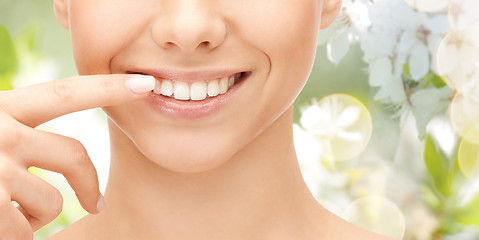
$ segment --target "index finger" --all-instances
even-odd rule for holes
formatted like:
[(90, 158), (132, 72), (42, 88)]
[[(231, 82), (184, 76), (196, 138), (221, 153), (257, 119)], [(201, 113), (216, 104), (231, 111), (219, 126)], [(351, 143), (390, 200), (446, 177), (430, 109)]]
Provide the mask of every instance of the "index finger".
[(1, 108), (18, 121), (30, 127), (35, 127), (50, 120), (69, 113), (88, 109), (115, 105), (139, 99), (147, 96), (147, 93), (154, 89), (155, 83), (155, 78), (151, 76), (124, 74), (114, 74), (110, 75), (90, 75), (76, 76), (8, 91), (0, 92), (0, 104)]

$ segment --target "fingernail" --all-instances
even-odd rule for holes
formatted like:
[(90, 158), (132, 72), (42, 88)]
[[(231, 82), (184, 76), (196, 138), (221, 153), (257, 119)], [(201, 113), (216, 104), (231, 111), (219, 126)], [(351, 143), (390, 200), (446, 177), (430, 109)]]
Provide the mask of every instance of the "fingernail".
[(143, 93), (148, 92), (153, 90), (155, 86), (155, 78), (152, 76), (135, 76), (129, 79), (128, 78), (127, 84), (131, 91), (135, 93)]
[(97, 203), (97, 209), (99, 212), (103, 212), (105, 208), (105, 203), (103, 195), (100, 192), (100, 196)]

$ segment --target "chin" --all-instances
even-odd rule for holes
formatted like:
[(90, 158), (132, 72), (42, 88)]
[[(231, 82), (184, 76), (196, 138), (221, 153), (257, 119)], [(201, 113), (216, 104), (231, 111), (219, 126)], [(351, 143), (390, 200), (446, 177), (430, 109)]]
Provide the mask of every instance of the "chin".
[(125, 130), (132, 133), (128, 138), (129, 145), (137, 155), (132, 157), (143, 157), (147, 160), (169, 171), (184, 173), (197, 173), (212, 170), (221, 166), (227, 162), (238, 152), (242, 149), (247, 141), (247, 138), (240, 139), (234, 133), (227, 134), (223, 132), (214, 133), (211, 129), (183, 129), (179, 130), (171, 127), (165, 127), (160, 130), (146, 131), (142, 131), (138, 129), (131, 129), (132, 131)]
[(151, 155), (145, 155), (150, 161), (159, 166), (167, 170), (172, 172), (183, 173), (197, 173), (206, 172), (212, 170), (221, 166), (225, 164), (229, 158), (228, 154), (218, 154), (214, 155), (200, 150), (195, 152), (196, 149), (192, 149), (187, 153), (176, 154), (173, 156), (169, 156), (166, 158), (153, 153)]

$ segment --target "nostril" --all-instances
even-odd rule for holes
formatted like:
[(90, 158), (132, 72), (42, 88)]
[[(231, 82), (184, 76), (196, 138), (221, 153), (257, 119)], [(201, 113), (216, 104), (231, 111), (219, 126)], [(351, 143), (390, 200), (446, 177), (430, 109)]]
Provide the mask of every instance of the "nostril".
[(176, 45), (174, 42), (167, 42), (166, 41), (165, 46), (168, 48), (172, 47)]

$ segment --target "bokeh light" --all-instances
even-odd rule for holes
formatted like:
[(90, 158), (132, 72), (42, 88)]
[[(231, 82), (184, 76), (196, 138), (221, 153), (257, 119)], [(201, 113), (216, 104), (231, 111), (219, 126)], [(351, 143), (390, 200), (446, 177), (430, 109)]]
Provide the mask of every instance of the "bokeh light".
[(354, 201), (345, 211), (343, 215), (343, 218), (356, 225), (363, 228), (395, 239), (403, 239), (406, 229), (405, 218), (403, 214), (397, 206), (397, 205), (384, 197), (380, 196), (365, 196)]
[(442, 76), (447, 84), (452, 88), (457, 90), (472, 79), (479, 79), (479, 22), (460, 29), (454, 29), (442, 39), (437, 50), (436, 62), (438, 74)]
[(479, 79), (474, 79), (467, 83), (460, 89), (458, 91), (453, 100), (451, 104), (450, 113), (450, 117), (452, 125), (455, 131), (469, 141), (479, 144)]
[[(473, 139), (478, 136), (476, 132), (469, 132), (471, 133), (466, 133), (460, 144), (458, 154), (458, 160), (459, 168), (468, 179), (473, 180), (477, 180), (479, 176), (479, 139), (474, 139), (477, 141), (471, 141), (468, 139)], [(472, 134), (472, 136), (469, 135)]]
[(337, 134), (336, 137), (330, 139), (331, 152), (334, 158), (339, 160), (350, 159), (356, 157), (365, 149), (368, 144), (372, 134), (372, 119), (368, 110), (364, 105), (364, 104), (357, 99), (349, 95), (341, 94), (335, 94), (324, 98), (320, 101), (319, 105), (324, 107), (329, 106), (332, 112), (332, 116), (336, 116), (337, 124), (339, 127), (343, 127), (344, 131), (357, 135), (358, 136), (355, 140), (353, 137), (349, 138), (342, 134)]
[(405, 0), (405, 2), (413, 8), (420, 11), (429, 12), (433, 12), (446, 8), (448, 5), (448, 0)]
[(312, 132), (316, 138), (318, 138), (323, 145), (323, 149), (325, 157), (337, 160), (344, 160), (351, 159), (359, 155), (367, 146), (371, 137), (372, 131), (372, 119), (369, 112), (362, 102), (349, 95), (343, 94), (332, 94), (320, 100), (317, 105), (311, 106), (302, 113), (301, 124), (305, 129)]
[[(448, 16), (449, 22), (451, 27), (458, 29), (468, 26), (479, 20), (479, 1), (475, 0), (449, 0)], [(432, 0), (430, 1), (436, 1)]]

